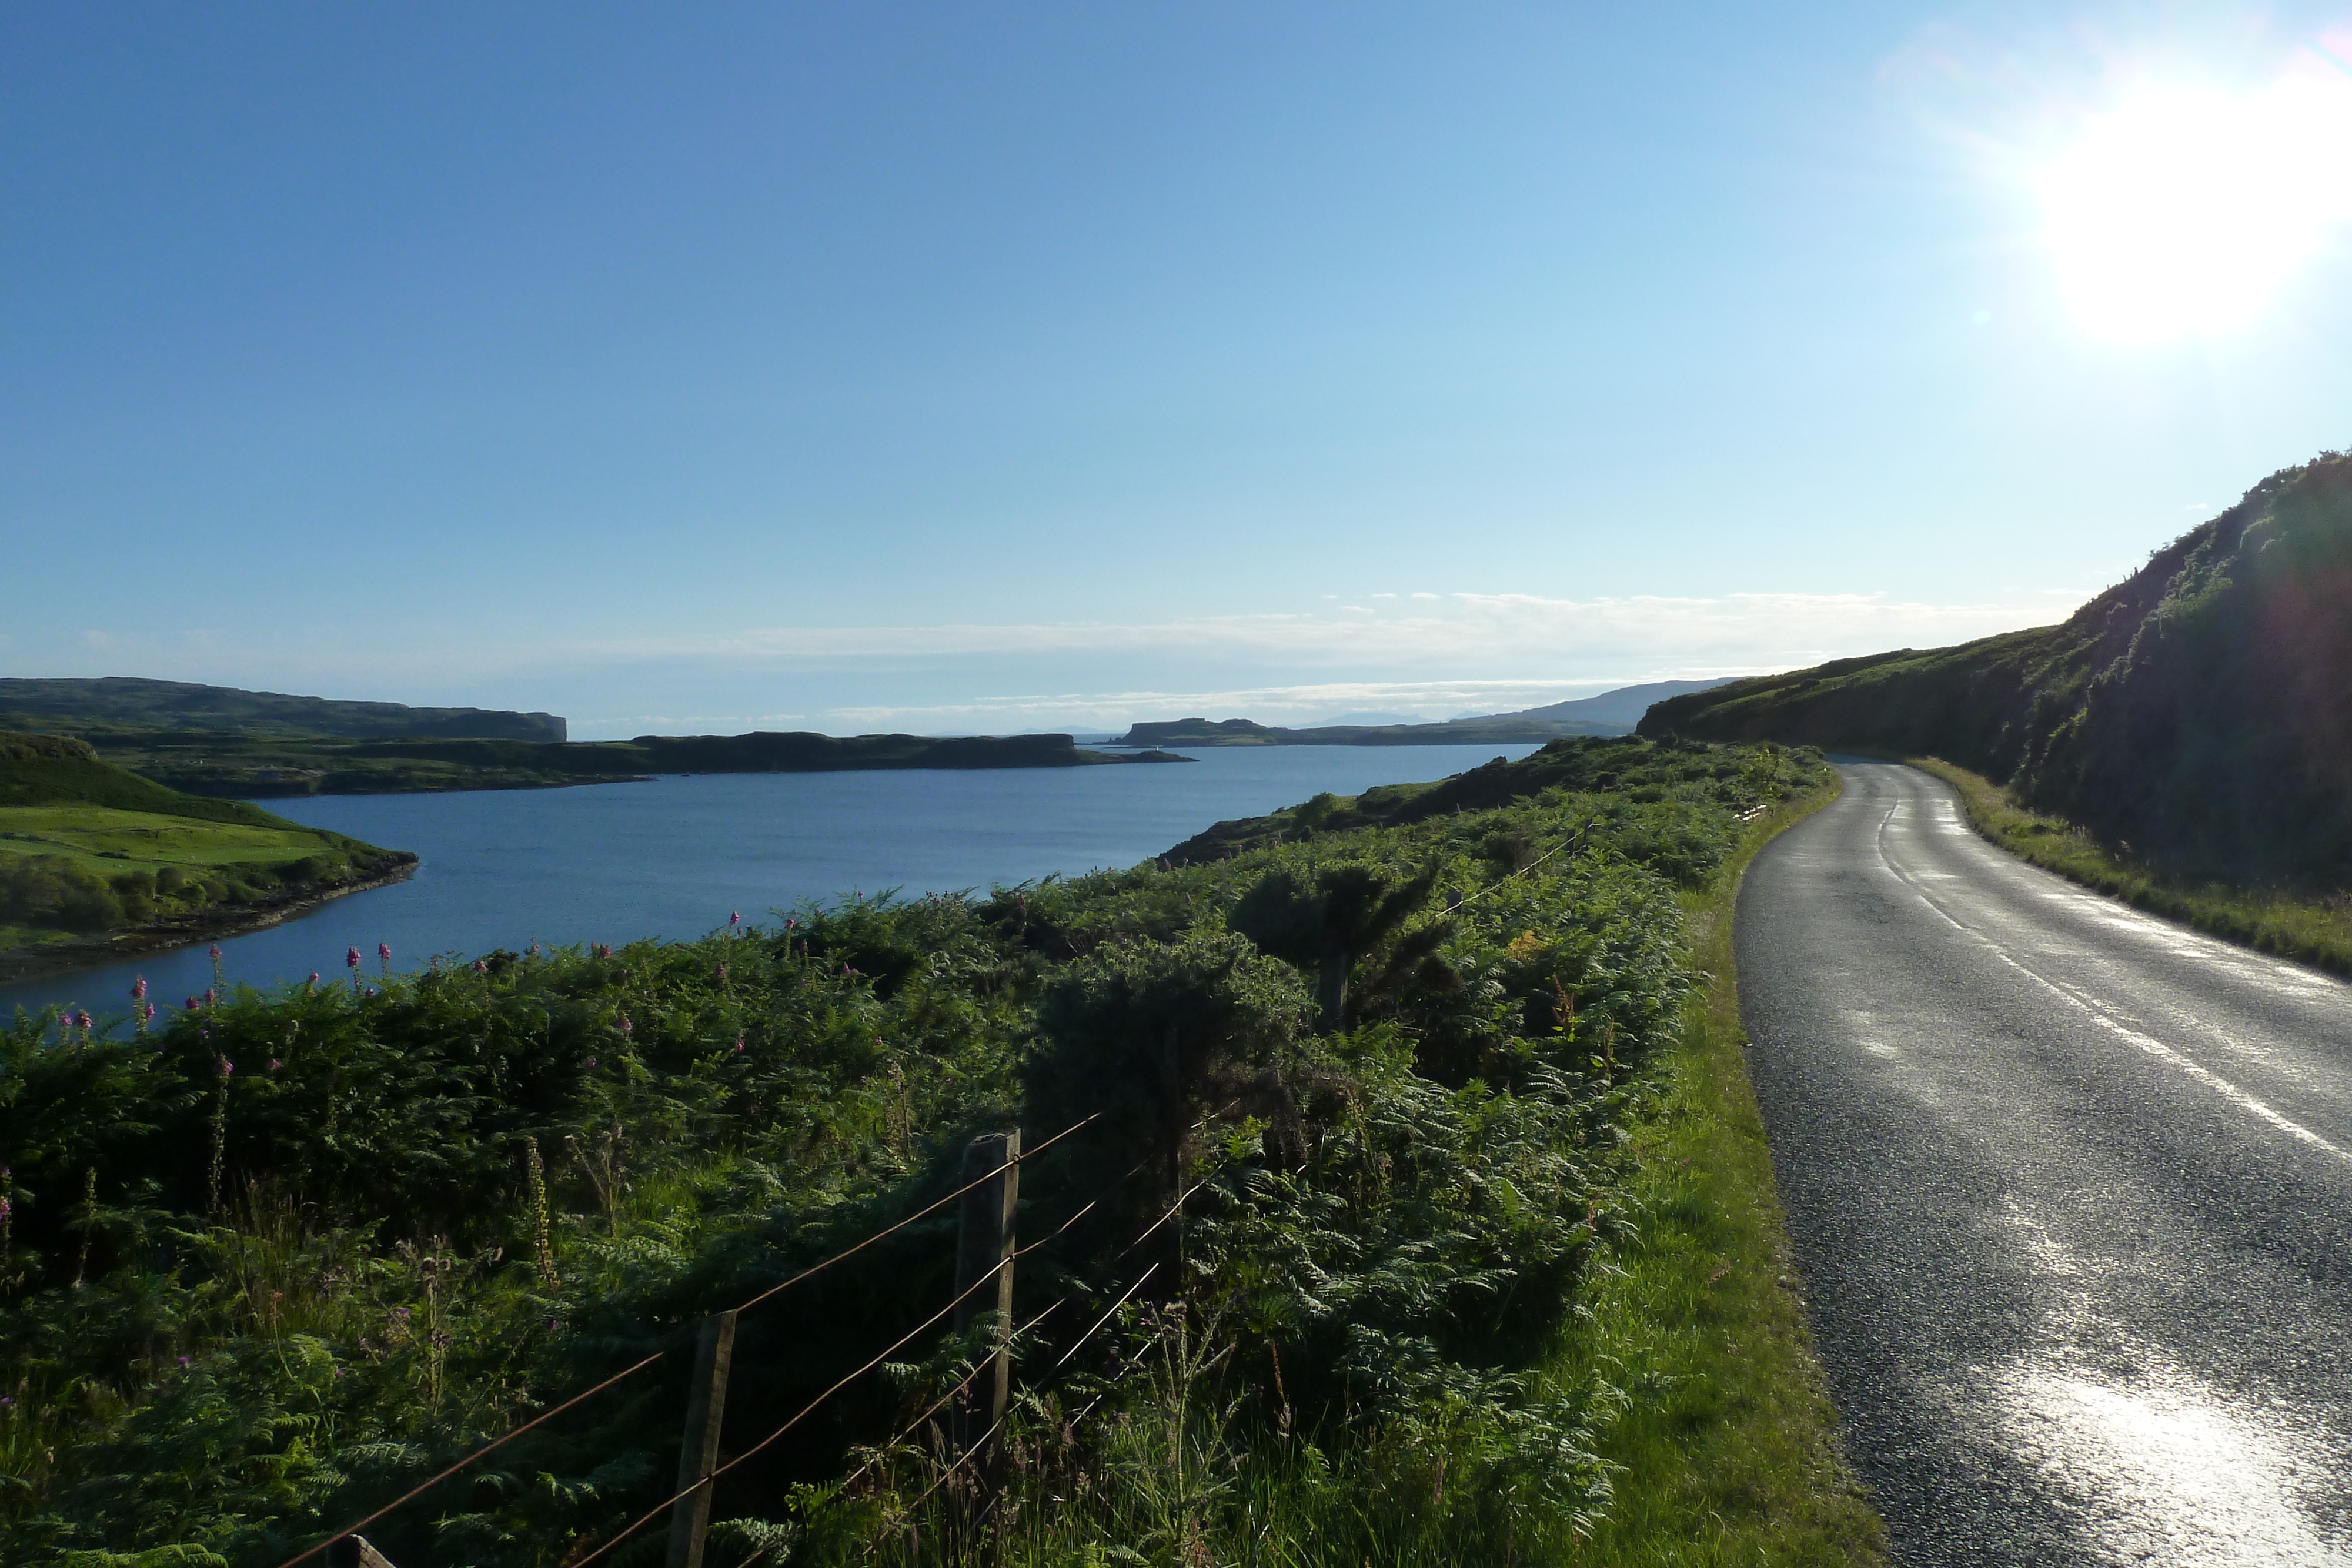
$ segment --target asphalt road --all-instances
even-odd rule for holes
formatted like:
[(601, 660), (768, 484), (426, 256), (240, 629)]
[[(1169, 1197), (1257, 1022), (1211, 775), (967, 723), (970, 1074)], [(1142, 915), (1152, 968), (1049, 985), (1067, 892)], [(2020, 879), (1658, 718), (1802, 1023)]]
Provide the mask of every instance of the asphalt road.
[(1886, 1520), (1904, 1564), (2286, 1563), (2352, 1562), (2352, 986), (2147, 917), (2019, 862), (1974, 835), (1941, 781), (1894, 765), (1849, 764), (1841, 800), (1769, 844), (1747, 874), (1736, 925), (1740, 989), (1753, 1065), (1818, 1343), (1844, 1419), (1848, 1451)]

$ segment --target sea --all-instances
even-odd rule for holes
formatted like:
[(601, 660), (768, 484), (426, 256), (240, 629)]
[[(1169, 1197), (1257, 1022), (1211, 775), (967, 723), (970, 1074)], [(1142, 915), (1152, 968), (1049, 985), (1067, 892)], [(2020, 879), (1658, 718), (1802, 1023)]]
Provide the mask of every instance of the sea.
[[(219, 943), (225, 981), (268, 990), (316, 974), (337, 980), (353, 946), (377, 974), (379, 944), (391, 948), (394, 970), (462, 960), (499, 948), (699, 936), (727, 926), (731, 915), (767, 926), (807, 902), (974, 890), (1139, 863), (1220, 821), (1261, 814), (1326, 791), (1349, 796), (1379, 784), (1440, 779), (1501, 757), (1518, 759), (1535, 746), (1208, 747), (1187, 762), (1061, 768), (665, 776), (643, 783), (538, 789), (272, 800), (259, 803), (285, 818), (419, 854), (422, 864), (409, 881), (331, 900), (306, 915)], [(214, 985), (215, 967), (205, 944), (0, 988), (0, 1019), (53, 1005), (89, 1010), (98, 1019), (127, 1020), (132, 984), (144, 977), (159, 1007), (173, 1007)]]

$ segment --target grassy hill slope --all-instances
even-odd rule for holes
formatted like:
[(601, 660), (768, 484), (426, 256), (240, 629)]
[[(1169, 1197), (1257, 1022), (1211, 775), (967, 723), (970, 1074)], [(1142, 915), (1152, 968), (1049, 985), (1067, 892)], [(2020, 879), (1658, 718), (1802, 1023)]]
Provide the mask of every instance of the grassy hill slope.
[(99, 759), (86, 743), (67, 737), (0, 734), (0, 974), (67, 967), (123, 952), (179, 944), (279, 918), (288, 908), (402, 873), (416, 857), (286, 821), (245, 802), (184, 796)]
[(1790, 741), (1943, 758), (2006, 784), (2024, 804), (2085, 826), (2096, 838), (2168, 873), (2336, 887), (2352, 881), (2352, 454), (2330, 454), (2263, 480), (2235, 506), (2155, 554), (2140, 571), (2087, 603), (2064, 623), (1928, 652), (1905, 650), (1742, 683), (1657, 704), (1640, 727), (1644, 735)]
[(68, 737), (0, 733), (0, 808), (79, 804), (257, 827), (292, 828), (297, 826), (246, 802), (186, 796), (102, 760), (88, 743)]
[(253, 735), (331, 736), (361, 738), (401, 737), (478, 737), (555, 741), (566, 739), (566, 720), (555, 715), (468, 708), (420, 708), (394, 703), (350, 701), (131, 677), (92, 679), (0, 679), (0, 727), (89, 735), (112, 728), (209, 730)]

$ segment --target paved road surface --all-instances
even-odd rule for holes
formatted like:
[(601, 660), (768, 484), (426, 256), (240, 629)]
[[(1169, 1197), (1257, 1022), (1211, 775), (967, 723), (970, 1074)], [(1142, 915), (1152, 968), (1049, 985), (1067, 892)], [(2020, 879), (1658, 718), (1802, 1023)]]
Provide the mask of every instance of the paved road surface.
[(2015, 861), (1972, 834), (1942, 782), (1895, 765), (1853, 764), (1842, 800), (1769, 845), (1749, 872), (1737, 914), (1740, 986), (1755, 1072), (1817, 1334), (1855, 1460), (1906, 1564), (2352, 1563), (2352, 987), (2140, 915)]

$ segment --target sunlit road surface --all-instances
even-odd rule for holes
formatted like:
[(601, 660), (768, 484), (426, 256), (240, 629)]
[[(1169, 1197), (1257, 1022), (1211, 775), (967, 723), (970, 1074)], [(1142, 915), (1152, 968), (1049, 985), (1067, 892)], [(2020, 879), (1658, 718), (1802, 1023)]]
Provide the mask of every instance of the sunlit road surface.
[(2254, 1564), (2352, 1562), (2352, 987), (2134, 912), (2016, 861), (1973, 834), (1942, 782), (1906, 768), (1845, 765), (1843, 798), (1771, 843), (1749, 871), (1737, 915), (1740, 988), (1755, 1072), (1816, 1335), (1843, 1415), (1849, 1454), (1886, 1519), (1899, 1563)]

